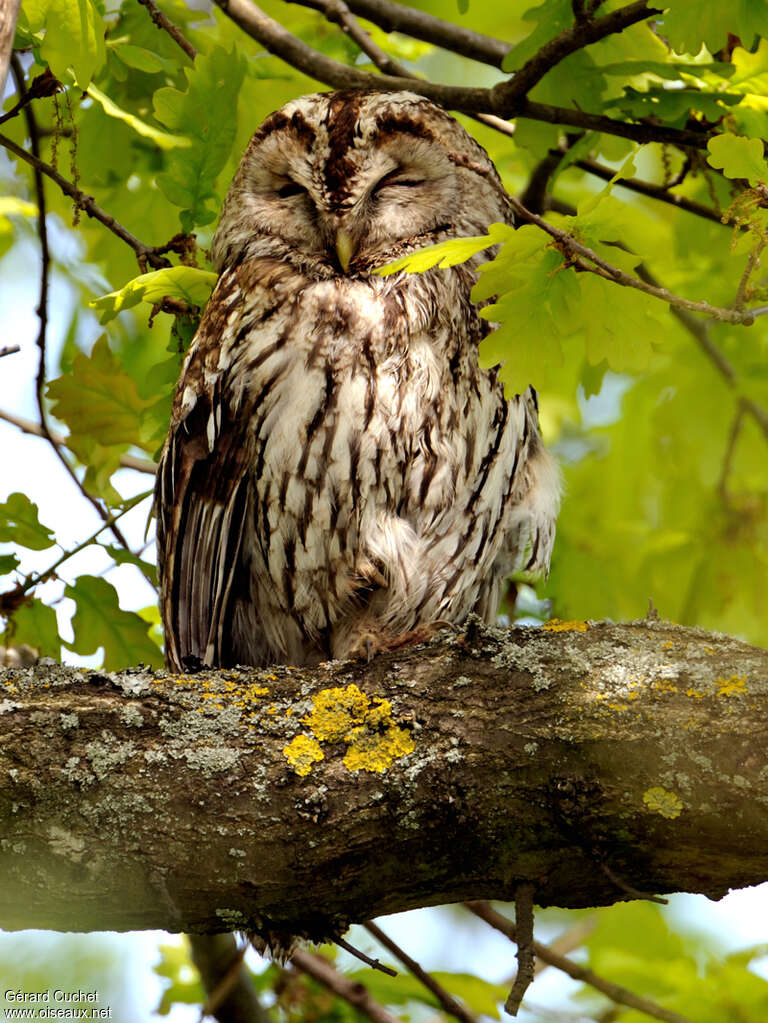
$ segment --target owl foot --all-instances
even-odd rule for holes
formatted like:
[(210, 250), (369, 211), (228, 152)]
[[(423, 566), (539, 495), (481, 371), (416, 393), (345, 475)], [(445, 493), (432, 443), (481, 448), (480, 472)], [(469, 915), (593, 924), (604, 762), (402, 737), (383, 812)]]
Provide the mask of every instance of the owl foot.
[(421, 624), (411, 630), (395, 635), (386, 635), (372, 631), (366, 631), (359, 634), (345, 655), (351, 659), (365, 660), (368, 664), (380, 652), (394, 651), (427, 642), (443, 629), (453, 627), (452, 623), (443, 620), (439, 620), (434, 622)]

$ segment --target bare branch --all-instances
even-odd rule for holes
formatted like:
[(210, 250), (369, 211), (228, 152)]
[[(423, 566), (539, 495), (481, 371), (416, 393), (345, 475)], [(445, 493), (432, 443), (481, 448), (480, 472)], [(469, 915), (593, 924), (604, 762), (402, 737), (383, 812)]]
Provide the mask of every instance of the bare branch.
[(126, 501), (123, 507), (108, 517), (98, 529), (82, 542), (69, 550), (65, 550), (57, 560), (45, 570), (27, 577), (25, 581), (17, 587), (19, 593), (28, 593), (38, 585), (53, 577), (60, 566), (82, 550), (93, 544), (105, 529), (110, 528), (113, 532), (116, 522), (135, 507), (139, 503), (152, 495), (151, 490), (135, 496)]
[[(628, 1006), (664, 1023), (693, 1023), (690, 1019), (638, 995), (621, 986), (605, 980), (591, 970), (555, 952), (549, 947), (535, 940), (533, 946), (536, 956), (565, 973), (573, 979), (589, 985), (599, 991), (615, 1003)], [(514, 924), (484, 901), (465, 902), (468, 909), (495, 929), (504, 934), (513, 942), (517, 943), (517, 932)]]
[(375, 1023), (399, 1023), (396, 1017), (374, 1000), (364, 985), (350, 980), (337, 971), (332, 964), (325, 958), (302, 949), (297, 949), (290, 955), (293, 965), (325, 986)]
[(154, 24), (161, 30), (166, 32), (170, 36), (193, 62), (198, 51), (183, 35), (176, 25), (174, 25), (152, 0), (139, 0), (139, 3), (146, 7)]
[(464, 1023), (476, 1023), (476, 1017), (466, 1009), (427, 972), (399, 946), (373, 921), (367, 921), (364, 926), (374, 938), (394, 955), (436, 998), (445, 1012)]
[(13, 354), (20, 352), (22, 348), (17, 344), (13, 344), (15, 345), (10, 345), (0, 348), (0, 358)]
[[(617, 178), (616, 185), (646, 196), (666, 203), (716, 223), (724, 224), (721, 213), (711, 208), (706, 205), (673, 193), (666, 187), (631, 178)], [(607, 182), (613, 179), (616, 172), (609, 167), (604, 166), (595, 161), (587, 160), (576, 160), (573, 165)]]
[(591, 249), (577, 241), (572, 235), (548, 223), (545, 219), (529, 210), (514, 197), (510, 197), (511, 204), (520, 221), (535, 225), (552, 237), (557, 247), (571, 264), (582, 270), (591, 272), (620, 285), (633, 288), (660, 300), (673, 307), (701, 313), (721, 322), (750, 325), (754, 322), (754, 314), (750, 309), (740, 310), (713, 306), (706, 302), (690, 300), (677, 295), (658, 285), (653, 285), (610, 264)]
[(534, 939), (534, 886), (529, 883), (518, 885), (515, 898), (515, 939), (518, 947), (516, 955), (518, 966), (513, 986), (505, 1002), (505, 1012), (516, 1017), (524, 996), (535, 976)]
[(29, 153), (6, 136), (0, 134), (0, 145), (28, 164), (36, 171), (53, 180), (64, 193), (74, 200), (78, 207), (86, 212), (91, 217), (99, 221), (113, 233), (132, 248), (136, 254), (140, 266), (144, 271), (147, 263), (156, 269), (171, 266), (170, 261), (157, 254), (155, 248), (144, 244), (95, 203), (93, 199), (62, 176), (51, 166), (40, 159), (37, 155)]
[(342, 937), (336, 937), (335, 943), (350, 954), (373, 969), (374, 969), (393, 977), (398, 976), (397, 971), (381, 963), (379, 960), (368, 955), (349, 943)]
[(255, 39), (270, 52), (309, 76), (340, 90), (379, 89), (394, 91), (408, 90), (424, 96), (445, 107), (471, 114), (489, 114), (501, 118), (520, 116), (555, 124), (570, 125), (600, 131), (641, 142), (666, 142), (686, 147), (705, 148), (711, 132), (698, 132), (641, 123), (636, 124), (570, 109), (546, 105), (518, 97), (509, 100), (496, 91), (498, 86), (491, 89), (449, 86), (401, 76), (374, 74), (351, 67), (326, 57), (294, 36), (249, 0), (215, 0), (218, 6), (249, 35)]
[[(0, 420), (15, 426), (24, 433), (42, 438), (46, 437), (41, 426), (36, 422), (0, 409)], [(156, 464), (150, 460), (125, 454), (120, 456), (120, 465), (125, 468), (148, 474), (154, 475), (156, 471)], [(68, 441), (65, 436), (54, 431), (50, 431), (53, 438), (58, 446), (68, 447)]]
[(723, 503), (727, 508), (730, 503), (730, 499), (728, 491), (728, 479), (730, 475), (737, 442), (741, 429), (746, 411), (744, 401), (740, 400), (730, 430), (720, 476), (717, 487), (718, 492)]
[[(511, 48), (510, 44), (439, 19), (429, 14), (389, 0), (349, 0), (348, 6), (352, 13), (373, 23), (386, 32), (397, 31), (474, 60), (500, 68), (504, 58)], [(325, 13), (326, 0), (287, 0), (287, 2), (311, 8)]]
[[(35, 386), (35, 393), (42, 434), (79, 491), (111, 530), (116, 540), (127, 550), (131, 550), (126, 539), (102, 503), (88, 491), (78, 477), (62, 449), (57, 443), (50, 429), (45, 401), (48, 315), (48, 297), (50, 274), (50, 255), (47, 228), (47, 211), (43, 175), (39, 166), (35, 166), (33, 173), (37, 203), (37, 226), (41, 249), (40, 294), (37, 310), (40, 325), (36, 341), (39, 354)], [(34, 158), (40, 162), (40, 141), (36, 118), (29, 104), (23, 107)], [(11, 65), (20, 101), (25, 96), (25, 81), (22, 67), (16, 56), (12, 54)]]
[(574, 25), (565, 29), (539, 49), (537, 53), (515, 72), (510, 80), (499, 83), (491, 90), (496, 105), (503, 107), (527, 95), (530, 91), (548, 72), (569, 55), (610, 35), (618, 33), (638, 22), (662, 13), (662, 9), (650, 8), (646, 0), (636, 1), (599, 19), (588, 17), (578, 19)]
[(248, 944), (239, 948), (233, 934), (219, 934), (197, 935), (187, 935), (193, 961), (199, 972), (207, 997), (201, 1011), (201, 1016), (210, 1015), (221, 1023), (270, 1023), (270, 1018), (259, 1002), (250, 976), (243, 964), (243, 958)]

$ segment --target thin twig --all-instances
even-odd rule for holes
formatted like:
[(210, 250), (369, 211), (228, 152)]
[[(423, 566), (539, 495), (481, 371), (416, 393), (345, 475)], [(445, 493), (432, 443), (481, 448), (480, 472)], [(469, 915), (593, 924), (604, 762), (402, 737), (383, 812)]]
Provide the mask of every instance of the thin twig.
[(303, 949), (297, 949), (291, 955), (291, 960), (294, 966), (317, 981), (347, 1002), (375, 1023), (400, 1023), (389, 1011), (374, 1000), (364, 985), (350, 980), (338, 972), (330, 962), (321, 956), (309, 952)]
[(464, 1023), (476, 1023), (476, 1017), (466, 1009), (427, 972), (399, 946), (373, 921), (369, 920), (363, 924), (367, 931), (381, 944), (386, 948), (405, 966), (407, 970), (423, 984), (436, 998), (445, 1012)]
[[(679, 209), (686, 211), (719, 224), (723, 224), (722, 215), (704, 204), (671, 193), (667, 187), (657, 185), (637, 179), (618, 178), (615, 182), (616, 185), (646, 196), (672, 205)], [(588, 160), (575, 160), (573, 165), (603, 180), (609, 181), (615, 177), (615, 171), (594, 161)]]
[(340, 947), (367, 965), (374, 969), (393, 977), (397, 977), (397, 971), (383, 964), (377, 959), (371, 957), (346, 941), (344, 938), (336, 938), (335, 943)]
[(713, 306), (706, 302), (690, 300), (674, 294), (663, 287), (652, 285), (610, 264), (591, 249), (577, 241), (572, 235), (548, 223), (545, 219), (529, 210), (514, 197), (510, 197), (511, 204), (519, 220), (537, 226), (552, 237), (556, 245), (572, 265), (624, 286), (633, 288), (658, 299), (673, 307), (701, 313), (721, 322), (750, 325), (755, 321), (755, 310), (739, 310)]
[(515, 897), (515, 928), (517, 947), (516, 957), (518, 962), (517, 972), (514, 983), (505, 1003), (505, 1012), (516, 1017), (524, 996), (535, 976), (535, 959), (533, 943), (534, 923), (534, 886), (529, 883), (523, 883), (517, 886)]
[[(311, 77), (341, 90), (364, 89), (408, 90), (424, 96), (445, 107), (471, 114), (490, 114), (503, 118), (520, 116), (555, 124), (571, 125), (616, 135), (640, 142), (662, 142), (696, 148), (706, 148), (707, 142), (714, 132), (671, 128), (643, 123), (630, 123), (604, 116), (533, 102), (516, 94), (510, 99), (495, 86), (491, 89), (449, 86), (409, 77), (376, 74), (351, 67), (327, 57), (297, 38), (250, 0), (214, 0), (224, 13), (267, 50)], [(563, 59), (556, 47), (552, 58)]]
[[(573, 979), (589, 985), (602, 993), (615, 1003), (628, 1006), (664, 1023), (694, 1023), (690, 1019), (665, 1008), (650, 1000), (637, 995), (622, 986), (607, 981), (589, 969), (555, 952), (549, 947), (534, 940), (533, 945), (536, 956), (565, 973)], [(516, 943), (517, 935), (514, 924), (484, 901), (472, 901), (464, 904), (471, 912)]]
[(13, 354), (21, 351), (20, 345), (16, 344), (14, 345), (10, 345), (0, 348), (0, 358)]
[(167, 17), (157, 6), (152, 0), (139, 0), (140, 3), (147, 8), (153, 22), (157, 28), (166, 32), (178, 45), (193, 62), (198, 51), (183, 35), (179, 29)]
[[(24, 433), (43, 438), (45, 437), (42, 427), (36, 422), (0, 409), (0, 420), (15, 426)], [(148, 474), (154, 475), (156, 471), (156, 462), (125, 454), (120, 456), (120, 466), (126, 468)], [(50, 432), (57, 445), (68, 448), (68, 439), (63, 435), (51, 430)]]
[(66, 551), (51, 565), (46, 569), (30, 576), (21, 584), (17, 588), (20, 593), (27, 593), (40, 584), (51, 578), (59, 567), (78, 553), (94, 543), (103, 531), (108, 528), (113, 530), (116, 522), (140, 503), (152, 495), (153, 491), (149, 490), (128, 500), (120, 510), (109, 516), (96, 531), (83, 541), (70, 550)]
[[(633, 899), (649, 901), (661, 905), (667, 905), (669, 900), (651, 893), (642, 891), (634, 887), (615, 874), (611, 868), (604, 862), (600, 861), (600, 865), (601, 869), (607, 878), (621, 890)], [(653, 606), (653, 602), (651, 600), (648, 614), (658, 614)]]
[[(579, 921), (552, 941), (549, 947), (554, 954), (566, 956), (570, 952), (582, 947), (589, 936), (594, 930), (597, 924), (595, 915)], [(535, 965), (535, 975), (537, 976), (546, 969), (551, 968), (551, 964), (537, 958)], [(530, 1005), (526, 1002), (526, 1008), (530, 1009)]]
[[(711, 339), (708, 324), (694, 316), (687, 309), (672, 306), (670, 311), (689, 332), (707, 358), (711, 361), (728, 385), (737, 392), (740, 385), (739, 375), (734, 367)], [(738, 397), (746, 413), (751, 415), (768, 442), (768, 411), (752, 399), (742, 394)], [(651, 273), (641, 264), (637, 269), (638, 276), (652, 284), (658, 286), (658, 283)], [(768, 307), (752, 308), (751, 313), (755, 316), (765, 315), (768, 311)]]
[(578, 20), (545, 44), (508, 80), (499, 83), (491, 90), (495, 103), (504, 106), (526, 96), (554, 67), (571, 54), (591, 44), (623, 31), (632, 25), (662, 13), (661, 9), (649, 7), (646, 0), (635, 1), (600, 18), (585, 17)]
[[(349, 5), (342, 0), (313, 0), (313, 7), (321, 11), (328, 20), (338, 25), (370, 59), (379, 70), (386, 74), (398, 76), (414, 81), (423, 81), (420, 77), (411, 71), (375, 43), (351, 13)], [(515, 132), (515, 126), (499, 117), (489, 114), (469, 114), (473, 119), (501, 133), (511, 137)]]
[(730, 503), (730, 497), (728, 491), (728, 479), (732, 469), (732, 465), (738, 439), (746, 412), (745, 404), (742, 399), (738, 404), (735, 416), (730, 429), (720, 476), (717, 487), (718, 492), (723, 503), (727, 507)]
[[(476, 61), (500, 68), (504, 58), (511, 48), (510, 44), (494, 38), (437, 18), (429, 14), (389, 0), (348, 0), (348, 6), (352, 13), (371, 22), (386, 32), (397, 31)], [(288, 2), (320, 11), (325, 14), (325, 0), (288, 0)]]
[[(42, 433), (77, 488), (111, 530), (116, 539), (126, 550), (130, 550), (129, 544), (100, 501), (86, 490), (61, 448), (56, 442), (50, 429), (45, 401), (49, 283), (50, 277), (50, 255), (47, 230), (47, 212), (43, 173), (36, 167), (33, 174), (37, 203), (37, 225), (41, 248), (40, 298), (36, 311), (39, 319), (39, 327), (36, 343), (39, 353), (35, 387), (35, 392)], [(30, 105), (25, 105), (24, 112), (33, 154), (36, 159), (40, 160), (40, 142), (35, 115)], [(19, 97), (23, 97), (25, 90), (24, 72), (17, 57), (12, 54), (11, 65)]]
[[(766, 245), (766, 238), (761, 238), (757, 243), (750, 253), (739, 283), (733, 304), (736, 309), (743, 310), (746, 304), (749, 279), (757, 264), (760, 256)], [(756, 310), (752, 310), (753, 315)]]
[(40, 173), (53, 180), (64, 193), (74, 200), (78, 207), (86, 212), (91, 217), (99, 221), (113, 233), (132, 248), (136, 254), (141, 269), (145, 273), (147, 264), (156, 269), (171, 266), (170, 261), (157, 254), (155, 248), (146, 245), (128, 231), (110, 215), (101, 209), (94, 200), (62, 176), (51, 166), (43, 161), (35, 153), (29, 153), (6, 136), (0, 134), (0, 145), (31, 166), (35, 172)]

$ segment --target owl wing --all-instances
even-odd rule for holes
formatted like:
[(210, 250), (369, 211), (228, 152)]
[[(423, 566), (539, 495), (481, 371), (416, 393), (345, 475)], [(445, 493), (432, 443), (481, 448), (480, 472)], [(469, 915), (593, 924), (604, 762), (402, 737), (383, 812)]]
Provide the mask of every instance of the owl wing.
[(222, 379), (218, 367), (221, 352), (233, 327), (226, 326), (227, 314), (238, 293), (233, 281), (224, 275), (211, 298), (183, 368), (174, 403), (170, 429), (158, 468), (155, 498), (162, 615), (165, 629), (167, 665), (176, 671), (197, 662), (215, 665), (232, 664), (231, 637), (239, 585), (243, 579), (241, 552), (251, 497), (248, 472), (249, 448), (246, 417), (233, 415), (230, 396), (222, 392)]

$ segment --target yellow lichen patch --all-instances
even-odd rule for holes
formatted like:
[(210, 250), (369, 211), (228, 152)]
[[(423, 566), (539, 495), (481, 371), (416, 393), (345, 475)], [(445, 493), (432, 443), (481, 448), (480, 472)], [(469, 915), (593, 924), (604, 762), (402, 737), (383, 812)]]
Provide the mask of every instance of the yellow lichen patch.
[(565, 631), (569, 631), (586, 632), (589, 627), (587, 622), (583, 621), (565, 621), (558, 619), (553, 619), (544, 623), (542, 628), (548, 631), (558, 632)]
[(698, 699), (702, 698), (707, 694), (703, 691), (697, 690), (693, 688), (690, 688), (685, 691), (685, 695), (691, 698)]
[(314, 763), (325, 758), (318, 742), (313, 738), (305, 734), (301, 734), (294, 737), (290, 744), (286, 745), (282, 751), (292, 770), (299, 776), (305, 776), (309, 774)]
[(660, 649), (669, 649), (673, 647), (673, 642), (669, 641), (660, 644)]
[(351, 729), (362, 724), (370, 705), (369, 698), (355, 684), (350, 684), (346, 688), (334, 687), (322, 690), (313, 697), (313, 711), (301, 720), (309, 727), (316, 739), (323, 741), (336, 742), (343, 741)]
[(352, 772), (362, 770), (381, 773), (390, 767), (394, 760), (413, 751), (415, 747), (411, 735), (407, 730), (392, 724), (383, 731), (371, 730), (367, 724), (352, 730), (348, 737), (349, 749), (343, 759), (345, 766)]
[(746, 676), (741, 676), (733, 675), (727, 678), (721, 676), (716, 679), (715, 684), (717, 688), (717, 696), (729, 696), (746, 693)]
[(398, 726), (393, 717), (390, 701), (379, 697), (370, 698), (355, 685), (351, 684), (345, 687), (334, 687), (322, 690), (313, 697), (313, 710), (301, 720), (310, 728), (315, 740), (335, 743), (344, 742), (349, 746), (342, 762), (351, 771), (383, 772), (398, 758), (414, 751), (414, 742), (408, 730)]
[(674, 684), (672, 680), (668, 678), (662, 678), (652, 681), (650, 687), (653, 692), (677, 693), (679, 691), (678, 686)]
[(683, 803), (676, 794), (659, 786), (655, 786), (647, 790), (643, 795), (643, 801), (649, 810), (669, 819), (673, 819), (679, 816), (683, 808)]

